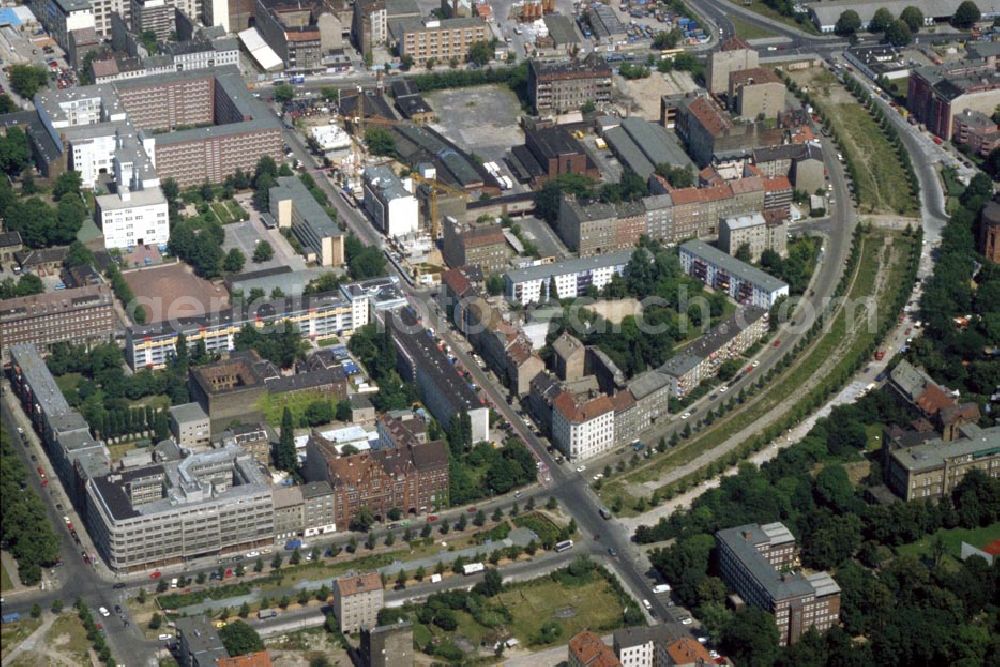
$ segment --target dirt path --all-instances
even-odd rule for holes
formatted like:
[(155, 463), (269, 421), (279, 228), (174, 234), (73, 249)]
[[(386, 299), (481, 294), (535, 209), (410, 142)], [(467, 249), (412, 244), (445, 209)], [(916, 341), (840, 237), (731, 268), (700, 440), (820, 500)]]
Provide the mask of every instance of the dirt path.
[(56, 616), (47, 613), (43, 615), (42, 623), (37, 629), (15, 648), (6, 655), (4, 655), (0, 665), (6, 666), (12, 663), (18, 656), (27, 651), (35, 651), (38, 643), (47, 633), (55, 621)]

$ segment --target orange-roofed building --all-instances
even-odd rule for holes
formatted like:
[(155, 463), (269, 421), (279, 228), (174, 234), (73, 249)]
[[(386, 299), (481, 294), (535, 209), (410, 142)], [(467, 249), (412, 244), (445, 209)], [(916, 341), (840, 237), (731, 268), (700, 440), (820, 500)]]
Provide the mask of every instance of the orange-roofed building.
[(358, 575), (343, 577), (334, 581), (333, 591), (334, 597), (334, 612), (340, 624), (340, 630), (345, 633), (355, 632), (363, 628), (373, 628), (377, 626), (377, 615), (384, 605), (384, 592), (380, 574), (376, 572), (369, 572)]
[(794, 190), (790, 180), (787, 176), (778, 176), (764, 179), (764, 217), (776, 221), (790, 218), (790, 209), (794, 194)]
[(615, 443), (614, 427), (615, 421), (615, 407), (610, 398), (604, 394), (579, 404), (570, 392), (564, 391), (553, 400), (552, 428), (553, 442), (570, 460), (586, 460), (614, 448)]
[(694, 639), (690, 637), (684, 637), (668, 645), (666, 651), (672, 665), (679, 667), (696, 667), (701, 665), (714, 664), (715, 662), (704, 646)]
[(222, 658), (218, 658), (216, 662), (216, 667), (271, 667), (273, 663), (266, 651), (261, 651), (255, 653), (233, 657)]
[(600, 637), (589, 631), (583, 631), (572, 638), (569, 643), (568, 650), (568, 667), (622, 667), (622, 663), (616, 658), (611, 648), (604, 644)]

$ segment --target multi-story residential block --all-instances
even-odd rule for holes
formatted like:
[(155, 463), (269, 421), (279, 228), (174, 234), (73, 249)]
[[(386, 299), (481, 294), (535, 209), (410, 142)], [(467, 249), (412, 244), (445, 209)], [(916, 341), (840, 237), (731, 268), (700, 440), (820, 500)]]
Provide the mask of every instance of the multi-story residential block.
[(414, 0), (361, 0), (354, 3), (354, 8), (352, 20), (351, 37), (354, 44), (362, 56), (371, 53), (373, 47), (386, 44), (389, 38), (389, 25), (393, 22), (405, 19), (420, 19), (421, 11)]
[[(670, 207), (663, 202), (664, 212), (660, 215), (667, 221), (660, 229), (664, 235), (657, 237), (667, 242), (676, 243), (695, 237), (712, 237), (718, 235), (718, 226), (721, 219), (761, 213), (764, 209), (765, 193), (763, 179), (756, 177), (746, 177), (703, 187), (671, 188), (667, 180), (655, 175), (649, 179), (650, 189), (655, 196), (662, 194), (670, 195)], [(647, 226), (651, 216), (647, 211)]]
[(731, 107), (738, 116), (751, 119), (762, 118), (773, 118), (785, 108), (785, 86), (774, 70), (763, 67), (754, 67), (747, 69), (731, 71), (729, 75), (729, 98)]
[(715, 289), (725, 293), (739, 303), (769, 309), (780, 297), (789, 295), (789, 288), (788, 284), (750, 265), (735, 259), (730, 255), (699, 240), (691, 240), (681, 245), (679, 254), (681, 266), (686, 274), (696, 278)]
[(221, 441), (223, 446), (235, 445), (248, 452), (259, 465), (267, 466), (270, 462), (270, 439), (266, 426), (261, 422), (255, 423), (230, 425), (222, 434)]
[[(632, 428), (636, 434), (646, 429), (660, 418), (669, 414), (669, 399), (672, 395), (672, 384), (670, 378), (659, 370), (651, 369), (633, 377), (628, 383), (626, 390), (618, 393), (623, 394), (628, 393), (632, 398), (635, 405), (631, 419), (634, 423)], [(635, 436), (628, 437), (627, 433), (620, 433), (616, 423), (616, 438), (620, 444), (625, 444), (631, 441)]]
[(583, 295), (591, 285), (598, 290), (603, 289), (611, 280), (614, 275), (623, 276), (626, 267), (632, 256), (633, 250), (620, 250), (600, 255), (549, 264), (540, 264), (510, 271), (504, 274), (507, 298), (525, 305), (550, 298), (571, 298)]
[(175, 9), (172, 3), (165, 0), (129, 0), (131, 16), (131, 27), (136, 34), (153, 33), (159, 43), (168, 41), (171, 33), (175, 31)]
[(991, 115), (1000, 103), (1000, 75), (995, 64), (965, 61), (950, 64), (915, 68), (908, 79), (907, 107), (920, 123), (925, 124), (930, 131), (945, 140), (952, 139), (954, 117), (969, 110)]
[(551, 346), (553, 351), (555, 371), (560, 380), (568, 382), (573, 382), (583, 377), (585, 373), (586, 349), (581, 341), (567, 332), (563, 332), (560, 336), (553, 341)]
[(85, 516), (85, 486), (88, 479), (105, 474), (110, 471), (110, 458), (107, 450), (91, 436), (89, 426), (83, 416), (69, 405), (35, 345), (22, 343), (10, 346), (10, 379), (12, 391), (20, 400), (25, 413), (30, 419), (55, 470), (75, 507)]
[(568, 667), (622, 667), (622, 663), (616, 657), (611, 648), (604, 644), (600, 637), (591, 631), (583, 631), (574, 636), (568, 644), (568, 658), (567, 663)]
[(23, 243), (19, 232), (14, 231), (8, 232), (0, 232), (0, 263), (6, 265), (13, 262), (16, 254), (23, 250)]
[(239, 64), (239, 41), (232, 37), (222, 37), (211, 39), (199, 33), (191, 39), (178, 42), (166, 42), (159, 45), (160, 53), (154, 56), (138, 57), (124, 57), (119, 54), (111, 55), (96, 60), (91, 64), (96, 85), (132, 78), (139, 78), (173, 72), (215, 68)]
[(182, 447), (190, 449), (206, 449), (210, 443), (211, 436), (210, 421), (208, 415), (198, 403), (193, 402), (169, 407), (170, 423), (170, 429), (175, 441)]
[(303, 500), (303, 518), (304, 536), (309, 537), (328, 534), (336, 531), (336, 494), (328, 482), (324, 480), (305, 483), (300, 488)]
[(791, 569), (797, 565), (797, 552), (794, 537), (782, 523), (763, 524), (751, 524), (720, 530), (715, 534), (721, 575), (727, 586), (734, 590), (745, 603), (759, 608), (774, 615), (781, 645), (793, 644), (811, 627), (822, 633), (837, 623), (840, 609), (840, 588), (826, 571), (805, 575)]
[[(663, 98), (661, 113), (666, 116), (674, 113), (676, 131), (684, 141), (693, 160), (701, 166), (711, 163), (714, 158), (719, 160), (743, 156), (758, 147), (780, 145), (785, 139), (785, 130), (772, 124), (754, 121), (734, 120), (716, 101), (706, 96), (685, 97), (681, 98)], [(676, 105), (676, 111), (672, 111), (671, 105)]]
[(973, 153), (982, 157), (986, 157), (996, 148), (1000, 145), (1000, 127), (995, 123), (990, 115), (977, 111), (967, 109), (954, 116), (953, 139), (956, 143), (968, 146)]
[(360, 653), (366, 667), (412, 667), (414, 663), (413, 627), (410, 622), (401, 622), (394, 624), (375, 627), (370, 629), (362, 628), (360, 640)]
[(222, 26), (227, 33), (237, 33), (249, 27), (254, 17), (254, 0), (203, 0), (202, 11), (202, 18), (205, 26)]
[(730, 74), (737, 71), (752, 69), (759, 67), (759, 54), (747, 42), (737, 37), (723, 41), (719, 50), (710, 54), (705, 78), (709, 92), (713, 94), (721, 94), (729, 92)]
[(579, 253), (581, 258), (634, 247), (646, 228), (646, 214), (641, 204), (627, 203), (616, 205), (597, 202), (582, 204), (574, 195), (564, 195), (560, 204), (555, 230), (568, 248)]
[(772, 178), (764, 178), (764, 205), (763, 214), (766, 219), (773, 222), (785, 221), (790, 219), (790, 209), (794, 196), (794, 191), (790, 179), (786, 176), (777, 176)]
[(361, 452), (342, 457), (336, 445), (317, 433), (312, 433), (307, 444), (307, 457), (311, 478), (329, 481), (334, 495), (336, 523), (340, 530), (346, 530), (362, 508), (366, 508), (383, 520), (394, 507), (413, 514), (427, 511), (446, 504), (449, 480), (447, 446), (442, 440), (425, 443), (408, 442), (403, 446)]
[(477, 18), (429, 19), (409, 18), (389, 22), (388, 27), (400, 57), (412, 57), (416, 65), (423, 65), (432, 59), (436, 62), (447, 62), (454, 58), (460, 61), (466, 61), (473, 43), (487, 41), (492, 35), (486, 23)]
[(344, 262), (344, 235), (337, 223), (332, 220), (298, 178), (294, 176), (278, 177), (276, 186), (271, 188), (269, 194), (269, 206), (271, 214), (281, 229), (290, 229), (306, 251), (306, 260), (325, 266), (341, 266)]
[(304, 524), (303, 498), (300, 488), (296, 486), (289, 487), (281, 486), (275, 486), (272, 491), (274, 507), (274, 524), (275, 540), (282, 541), (299, 535), (303, 532)]
[(89, 344), (95, 342), (106, 342), (115, 332), (117, 319), (115, 315), (113, 295), (108, 285), (99, 284), (28, 296), (0, 300), (0, 349), (5, 357), (11, 346), (21, 343), (30, 343), (44, 349), (58, 342), (69, 342), (75, 344)]
[(186, 318), (173, 322), (165, 321), (147, 325), (136, 325), (126, 328), (125, 358), (133, 369), (149, 368), (153, 369), (162, 368), (175, 352), (178, 334), (183, 333), (190, 348), (202, 341), (210, 354), (226, 353), (235, 350), (235, 336), (247, 323), (261, 328), (285, 320), (291, 321), (303, 336), (320, 338), (344, 334), (368, 323), (370, 295), (359, 293), (349, 299), (339, 291), (306, 296), (273, 298), (257, 304), (241, 304), (200, 317)]
[(991, 201), (986, 204), (980, 214), (978, 238), (979, 251), (990, 261), (994, 263), (1000, 263), (1000, 203)]
[(532, 187), (539, 187), (549, 180), (564, 174), (577, 174), (596, 178), (600, 176), (596, 166), (588, 155), (583, 145), (569, 134), (565, 127), (551, 127), (525, 130), (525, 144), (511, 147), (510, 163), (515, 167), (515, 174), (521, 180), (528, 180)]
[(611, 101), (612, 95), (612, 69), (602, 58), (592, 57), (579, 62), (565, 63), (549, 63), (531, 60), (528, 65), (528, 81), (527, 86), (529, 101), (539, 115), (556, 114), (579, 110), (586, 102), (591, 101), (600, 106)]
[(957, 428), (957, 436), (949, 440), (938, 438), (910, 447), (894, 448), (884, 443), (886, 482), (890, 489), (905, 500), (939, 499), (950, 494), (970, 470), (979, 470), (989, 477), (1000, 477), (1000, 427), (983, 429), (974, 423), (966, 423)]
[(763, 177), (770, 178), (787, 175), (796, 190), (812, 194), (826, 185), (826, 170), (821, 146), (811, 143), (791, 143), (775, 146), (759, 148), (752, 151), (753, 162)]
[(75, 31), (97, 28), (96, 5), (101, 7), (111, 0), (98, 0), (94, 3), (90, 0), (35, 0), (34, 5), (35, 13), (40, 22), (45, 26), (56, 41), (65, 51), (70, 49), (70, 35)]
[(534, 351), (531, 343), (517, 327), (504, 320), (500, 313), (484, 299), (473, 293), (461, 306), (456, 313), (458, 325), (486, 363), (506, 385), (513, 394), (520, 396), (528, 393), (530, 380), (544, 369), (544, 363)]
[[(623, 667), (667, 667), (672, 664), (669, 660), (667, 651), (668, 647), (675, 639), (675, 631), (668, 625), (664, 624), (647, 627), (629, 627), (615, 630), (613, 634), (613, 650)], [(707, 657), (707, 650), (702, 649)], [(696, 645), (702, 646), (692, 639)]]
[(451, 217), (445, 217), (443, 227), (443, 256), (447, 264), (454, 268), (466, 266), (476, 267), (486, 276), (502, 271), (506, 267), (509, 256), (507, 242), (500, 224), (494, 221), (479, 223), (463, 223)]
[(269, 481), (259, 465), (242, 449), (231, 446), (197, 453), (181, 460), (98, 477), (87, 481), (87, 501), (90, 532), (98, 551), (104, 556), (110, 569), (129, 572), (182, 562), (195, 555), (235, 553), (274, 542), (274, 505)]
[(388, 166), (368, 167), (364, 173), (364, 206), (378, 228), (389, 237), (397, 237), (415, 233), (419, 227), (419, 207), (413, 192), (412, 179), (400, 179)]
[(736, 255), (738, 250), (743, 246), (748, 246), (751, 261), (758, 262), (764, 250), (771, 250), (783, 257), (787, 256), (787, 225), (783, 220), (772, 224), (767, 222), (761, 214), (754, 215), (725, 219), (721, 221), (719, 233), (719, 248), (732, 255)]
[(371, 629), (377, 627), (377, 615), (384, 605), (384, 592), (380, 575), (377, 571), (340, 578), (334, 581), (333, 590), (333, 609), (338, 620), (341, 632), (346, 633), (357, 632), (364, 628)]
[(578, 402), (571, 392), (565, 390), (553, 400), (552, 421), (552, 443), (570, 459), (574, 461), (592, 458), (615, 447), (615, 409), (611, 399), (604, 395)]
[(181, 666), (188, 667), (218, 665), (220, 661), (230, 657), (221, 640), (214, 624), (210, 622), (205, 615), (179, 617), (176, 621), (176, 630), (177, 652)]
[(304, 72), (323, 68), (322, 59), (324, 53), (319, 18), (324, 5), (320, 2), (313, 3), (296, 0), (256, 0), (254, 9), (255, 26), (263, 39), (282, 60), (286, 71)]
[(657, 240), (668, 240), (673, 238), (673, 201), (669, 194), (653, 194), (640, 200), (645, 212), (646, 229), (645, 233), (649, 238)]
[(159, 187), (132, 191), (126, 184), (117, 188), (115, 193), (95, 196), (95, 216), (103, 234), (105, 247), (109, 249), (113, 248), (126, 249), (134, 246), (166, 244), (169, 240), (169, 218), (167, 201)]
[(414, 382), (420, 397), (436, 420), (446, 429), (450, 427), (452, 420), (465, 413), (470, 418), (472, 442), (477, 443), (489, 440), (489, 409), (449, 361), (447, 356), (436, 346), (418, 321), (414, 312), (407, 307), (396, 312), (389, 320), (388, 325), (397, 350), (397, 369), (404, 382)]

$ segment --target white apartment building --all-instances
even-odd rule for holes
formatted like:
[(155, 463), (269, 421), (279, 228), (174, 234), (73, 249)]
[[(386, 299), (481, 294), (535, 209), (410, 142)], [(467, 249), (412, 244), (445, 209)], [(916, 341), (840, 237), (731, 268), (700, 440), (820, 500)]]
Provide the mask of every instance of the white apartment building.
[[(589, 285), (600, 291), (609, 283), (615, 275), (624, 275), (624, 270), (631, 258), (633, 250), (629, 249), (600, 255), (549, 264), (540, 264), (510, 271), (505, 274), (506, 294), (508, 298), (524, 305), (549, 298), (572, 298), (585, 294)], [(550, 294), (553, 284), (557, 294)]]
[(657, 667), (676, 664), (669, 659), (667, 648), (671, 641), (671, 635), (668, 626), (660, 625), (650, 627), (642, 626), (622, 628), (615, 631), (613, 635), (613, 651), (623, 667)]
[(372, 218), (377, 228), (388, 237), (398, 237), (416, 233), (419, 227), (419, 210), (418, 203), (413, 193), (412, 181), (408, 179), (401, 179), (387, 166), (377, 166), (366, 169), (364, 173), (364, 204), (366, 210)]
[(787, 256), (787, 244), (788, 226), (784, 221), (769, 225), (761, 214), (756, 213), (751, 215), (722, 219), (719, 229), (719, 248), (731, 255), (735, 255), (741, 246), (746, 245), (749, 249), (751, 261), (758, 262), (764, 250), (773, 250), (783, 257)]
[(553, 401), (552, 424), (553, 443), (572, 461), (580, 461), (588, 459), (610, 450), (614, 447), (614, 406), (609, 398), (603, 395), (579, 404), (570, 392), (564, 391)]
[(132, 192), (127, 186), (119, 186), (117, 193), (96, 196), (96, 217), (104, 236), (105, 248), (128, 248), (140, 245), (155, 245), (166, 244), (169, 239), (169, 223), (168, 206), (161, 189), (157, 187)]

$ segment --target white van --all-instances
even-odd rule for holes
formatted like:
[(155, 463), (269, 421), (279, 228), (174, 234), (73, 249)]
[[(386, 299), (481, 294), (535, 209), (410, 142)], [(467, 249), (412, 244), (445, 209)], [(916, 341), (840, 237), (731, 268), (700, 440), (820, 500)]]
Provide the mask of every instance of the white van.
[(672, 590), (670, 585), (666, 584), (660, 584), (655, 586), (654, 586), (653, 590), (654, 594), (661, 594), (668, 593)]

